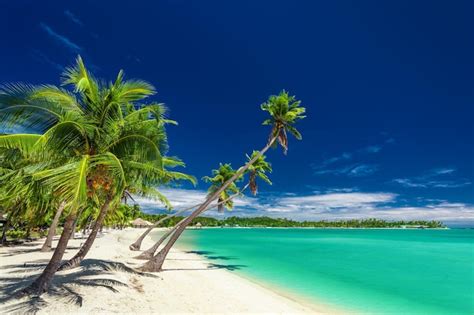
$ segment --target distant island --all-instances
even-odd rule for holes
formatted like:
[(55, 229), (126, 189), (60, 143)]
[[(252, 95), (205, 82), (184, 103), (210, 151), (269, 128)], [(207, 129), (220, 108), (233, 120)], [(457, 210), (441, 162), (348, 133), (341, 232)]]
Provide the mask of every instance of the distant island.
[[(447, 228), (442, 222), (436, 221), (415, 220), (405, 221), (389, 221), (373, 218), (357, 220), (358, 219), (330, 221), (323, 220), (317, 221), (296, 221), (284, 218), (273, 218), (264, 216), (258, 217), (238, 217), (234, 216), (223, 219), (218, 219), (206, 216), (196, 218), (192, 221), (191, 226), (211, 227), (283, 227), (306, 228), (418, 228), (422, 229), (425, 228), (429, 229), (436, 228)], [(166, 216), (166, 214), (150, 214), (140, 213), (139, 217), (150, 222), (156, 222)], [(158, 226), (162, 227), (172, 227), (185, 217), (177, 216), (165, 221)]]

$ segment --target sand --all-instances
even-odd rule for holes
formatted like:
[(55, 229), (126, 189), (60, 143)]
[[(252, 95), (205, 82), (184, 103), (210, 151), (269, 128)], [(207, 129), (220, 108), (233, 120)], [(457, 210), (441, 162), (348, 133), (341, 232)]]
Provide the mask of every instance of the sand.
[[(214, 266), (202, 256), (177, 249), (171, 251), (161, 273), (147, 274), (137, 273), (133, 268), (141, 265), (144, 261), (133, 259), (139, 252), (132, 252), (127, 248), (143, 230), (137, 229), (127, 229), (119, 231), (110, 231), (103, 234), (96, 240), (81, 268), (56, 274), (53, 291), (32, 302), (27, 298), (4, 301), (4, 299), (10, 292), (22, 287), (37, 275), (52, 254), (39, 252), (41, 241), (27, 243), (23, 246), (7, 247), (0, 247), (0, 313), (36, 311), (40, 314), (53, 314), (76, 313), (88, 314), (121, 313), (171, 313), (226, 314), (245, 313), (262, 314), (333, 313), (326, 307), (294, 300), (275, 291), (239, 276), (231, 271)], [(72, 257), (84, 239), (76, 239), (71, 242), (64, 258)], [(148, 238), (144, 243), (143, 248), (148, 248), (153, 242)]]

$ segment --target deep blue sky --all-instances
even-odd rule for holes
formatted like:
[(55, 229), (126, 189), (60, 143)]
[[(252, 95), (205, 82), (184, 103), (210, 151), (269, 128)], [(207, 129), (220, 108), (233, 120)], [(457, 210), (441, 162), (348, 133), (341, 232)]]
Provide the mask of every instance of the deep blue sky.
[[(18, 1), (0, 1), (0, 32), (1, 36), (0, 83), (22, 81), (34, 83), (59, 83), (60, 68), (71, 63), (79, 53), (97, 76), (111, 79), (122, 67), (128, 76), (148, 80), (156, 86), (159, 93), (155, 99), (166, 103), (179, 126), (169, 128), (171, 154), (180, 156), (188, 163), (187, 171), (200, 178), (221, 162), (231, 162), (236, 168), (243, 160), (244, 154), (263, 145), (269, 130), (260, 124), (265, 117), (258, 107), (269, 95), (286, 88), (307, 106), (308, 118), (298, 126), (305, 138), (301, 143), (291, 138), (288, 157), (277, 151), (269, 153), (274, 168), (272, 188), (262, 185), (263, 197), (237, 209), (235, 213), (281, 215), (313, 219), (373, 215), (382, 217), (439, 218), (448, 221), (466, 221), (473, 218), (474, 144), (473, 126), (474, 80), (474, 5), (472, 1), (439, 2), (435, 1), (116, 1)], [(204, 190), (206, 185), (201, 183), (197, 189)], [(183, 191), (169, 191), (177, 195)]]

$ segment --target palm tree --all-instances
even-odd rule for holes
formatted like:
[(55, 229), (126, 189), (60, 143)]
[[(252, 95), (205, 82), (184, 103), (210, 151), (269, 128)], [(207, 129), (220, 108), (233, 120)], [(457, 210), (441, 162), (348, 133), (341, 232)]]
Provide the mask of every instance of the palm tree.
[(272, 125), (272, 130), (269, 137), (271, 139), (277, 138), (278, 142), (282, 147), (286, 155), (288, 148), (287, 132), (290, 132), (297, 140), (302, 140), (301, 134), (293, 125), (299, 120), (304, 119), (305, 108), (300, 106), (301, 102), (296, 100), (295, 96), (291, 96), (284, 90), (278, 95), (269, 96), (269, 100), (261, 105), (261, 109), (268, 112), (271, 117), (264, 121), (263, 125)]
[[(139, 259), (148, 260), (152, 259), (155, 253), (158, 249), (161, 244), (175, 231), (176, 231), (180, 224), (182, 224), (186, 220), (185, 216), (184, 218), (168, 231), (152, 246), (136, 257), (135, 258)], [(225, 199), (219, 200), (217, 204), (213, 205), (209, 205), (206, 211), (215, 207), (219, 208), (224, 205), (229, 210), (233, 208), (233, 204), (232, 199), (242, 194), (242, 193), (248, 186), (248, 184), (240, 191), (234, 183), (235, 189), (231, 190), (235, 193), (232, 195), (226, 195)], [(229, 170), (226, 166), (223, 170), (223, 166), (221, 163), (219, 170), (213, 170), (214, 178), (219, 175), (219, 173), (229, 174), (234, 172), (233, 170)], [(157, 222), (162, 222), (171, 217), (171, 215), (168, 215)], [(188, 208), (179, 211), (181, 212), (184, 210), (188, 210)], [(230, 167), (230, 164), (224, 164), (227, 165)], [(175, 216), (178, 212), (174, 214)]]
[[(41, 134), (21, 134), (0, 136), (0, 147), (18, 148), (34, 157), (35, 163), (26, 166), (16, 173), (15, 177), (6, 185), (5, 189), (26, 200), (34, 199), (34, 192), (27, 186), (38, 185), (49, 188), (59, 202), (65, 202), (66, 221), (58, 244), (49, 263), (39, 278), (34, 281), (24, 292), (38, 295), (46, 291), (59, 265), (70, 237), (73, 232), (74, 222), (78, 213), (91, 202), (101, 208), (92, 233), (96, 233), (109, 209), (119, 203), (127, 187), (132, 187), (142, 194), (165, 201), (164, 197), (153, 187), (166, 177), (163, 168), (163, 154), (167, 149), (165, 125), (174, 122), (165, 118), (166, 108), (161, 104), (138, 105), (138, 102), (154, 94), (155, 90), (149, 83), (138, 80), (125, 81), (121, 70), (113, 83), (106, 83), (96, 80), (86, 68), (79, 56), (76, 65), (65, 70), (62, 79), (63, 85), (72, 87), (74, 92), (50, 85), (37, 86), (23, 85), (7, 85), (0, 90), (0, 122), (8, 126), (16, 125), (28, 130), (33, 129)], [(95, 238), (94, 234), (86, 246), (90, 246)]]
[(246, 155), (249, 162), (256, 157), (257, 157), (254, 163), (250, 165), (247, 171), (249, 175), (249, 184), (251, 192), (255, 196), (258, 191), (257, 178), (259, 178), (268, 184), (272, 186), (272, 183), (266, 174), (267, 172), (270, 173), (272, 172), (272, 168), (270, 163), (265, 160), (265, 156), (261, 155), (260, 157), (258, 151), (253, 151), (252, 156)]
[[(154, 197), (164, 203), (166, 207), (171, 207), (166, 197), (153, 188), (154, 185), (166, 184), (180, 180), (187, 180), (195, 185), (196, 183), (194, 177), (178, 172), (169, 171), (164, 168), (160, 169), (155, 168), (153, 165), (149, 165), (138, 172), (128, 164), (124, 162), (124, 169), (128, 185), (125, 189), (146, 197)], [(111, 200), (107, 200), (100, 209), (98, 216), (94, 224), (88, 237), (77, 253), (70, 259), (61, 265), (58, 270), (63, 270), (77, 267), (82, 261), (90, 250), (99, 230), (102, 226), (111, 205)], [(116, 204), (111, 207), (116, 210)]]
[[(232, 169), (231, 164), (223, 164), (221, 163), (218, 169), (212, 171), (213, 177), (205, 176), (202, 180), (211, 184), (208, 190), (208, 196), (212, 196), (214, 193), (220, 189), (222, 185), (235, 175), (236, 171)], [(239, 189), (233, 181), (228, 187), (221, 192), (218, 197), (218, 212), (223, 213), (225, 208), (231, 209), (233, 206), (233, 201), (228, 197), (233, 193), (238, 193)], [(228, 200), (225, 202), (223, 201)]]
[(264, 125), (271, 125), (272, 127), (268, 142), (254, 157), (243, 166), (217, 190), (210, 196), (206, 199), (204, 203), (187, 218), (182, 222), (173, 234), (164, 248), (150, 260), (140, 268), (144, 271), (161, 271), (162, 266), (165, 259), (171, 248), (192, 220), (206, 210), (210, 203), (219, 197), (234, 181), (238, 179), (262, 156), (274, 145), (277, 140), (283, 148), (285, 154), (288, 149), (287, 131), (294, 135), (297, 139), (301, 140), (302, 138), (300, 133), (293, 125), (298, 121), (304, 118), (305, 108), (300, 106), (301, 102), (297, 100), (294, 96), (290, 96), (286, 91), (282, 91), (279, 95), (270, 96), (267, 102), (261, 104), (261, 109), (269, 114), (271, 117), (263, 122)]
[(196, 205), (190, 206), (170, 214), (162, 218), (157, 221), (151, 226), (146, 229), (139, 237), (136, 241), (129, 246), (129, 250), (136, 251), (140, 250), (141, 246), (141, 245), (146, 236), (155, 228), (165, 221), (185, 212), (193, 209), (198, 206), (200, 205), (198, 204)]
[(45, 241), (41, 249), (41, 251), (51, 251), (52, 247), (52, 242), (53, 238), (56, 234), (56, 229), (60, 218), (63, 211), (66, 206), (66, 202), (61, 202), (55, 214), (51, 224), (48, 230), (48, 233)]
[[(240, 191), (234, 183), (235, 188), (231, 188), (230, 192), (234, 192), (234, 194), (229, 196), (226, 192), (225, 197), (221, 196), (218, 200), (217, 204), (213, 205), (209, 205), (207, 209), (202, 212), (207, 211), (215, 207), (219, 208), (222, 206), (226, 206), (229, 210), (232, 209), (234, 205), (232, 201), (235, 197), (242, 195), (247, 188), (252, 186), (257, 187), (256, 181), (257, 177), (262, 179), (266, 182), (271, 185), (271, 181), (265, 173), (268, 172), (272, 172), (271, 164), (266, 161), (266, 156), (260, 156), (248, 170), (249, 176), (249, 182)], [(230, 167), (230, 164), (220, 164), (219, 168), (212, 171), (214, 177), (211, 178), (206, 176), (204, 179), (212, 184), (208, 190), (209, 192), (214, 191), (219, 188), (218, 186), (222, 179), (236, 172)], [(184, 218), (176, 224), (173, 228), (168, 231), (151, 247), (135, 258), (140, 259), (148, 260), (152, 259), (155, 253), (164, 241), (183, 223), (186, 218)], [(158, 221), (164, 221), (171, 216), (168, 216)], [(249, 160), (253, 158), (246, 155)], [(257, 191), (256, 191), (252, 194), (256, 195)], [(254, 151), (253, 156), (256, 152)]]
[[(161, 223), (166, 220), (179, 214), (192, 209), (198, 205), (195, 205), (175, 212), (170, 214), (164, 218), (160, 219), (151, 226), (145, 230), (145, 231), (134, 243), (129, 246), (130, 250), (135, 251), (140, 250), (141, 244), (146, 236), (155, 228)], [(186, 180), (190, 182), (194, 185), (196, 185), (196, 180), (194, 177), (184, 174), (176, 172), (167, 171), (166, 173), (161, 172), (157, 175), (165, 178), (161, 178), (161, 182), (168, 182), (180, 180)], [(171, 168), (178, 166), (184, 167), (185, 165), (182, 161), (175, 157), (164, 157), (163, 160), (163, 164), (168, 167)], [(146, 170), (149, 175), (153, 175), (154, 168), (151, 168)], [(128, 190), (126, 195), (130, 195), (130, 191), (133, 193), (137, 193), (137, 190), (132, 188), (129, 192)], [(162, 201), (171, 209), (171, 205), (167, 204), (165, 200)]]

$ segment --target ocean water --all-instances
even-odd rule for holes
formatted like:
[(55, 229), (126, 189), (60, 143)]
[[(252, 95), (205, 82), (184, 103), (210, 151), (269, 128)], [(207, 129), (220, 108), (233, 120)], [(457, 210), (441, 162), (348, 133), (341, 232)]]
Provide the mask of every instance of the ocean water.
[(227, 228), (193, 230), (185, 231), (180, 244), (199, 252), (215, 264), (293, 294), (318, 302), (362, 313), (423, 314), (474, 314), (474, 230), (463, 229), (437, 230), (296, 229), (259, 229)]

